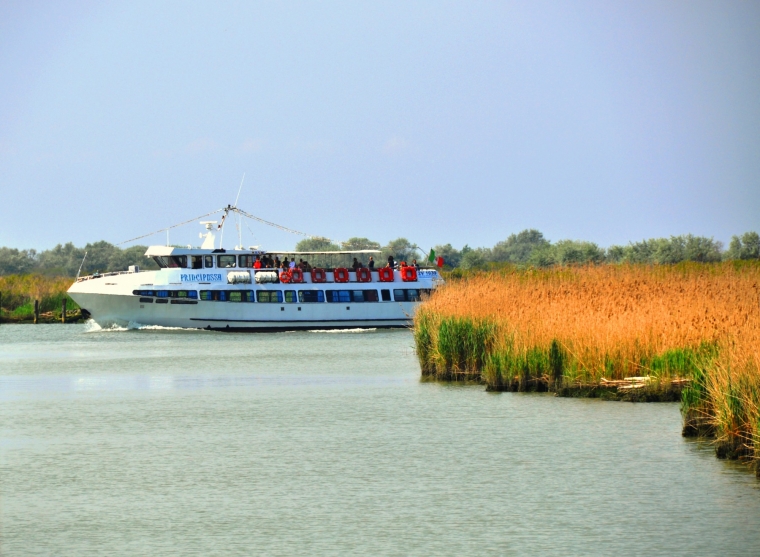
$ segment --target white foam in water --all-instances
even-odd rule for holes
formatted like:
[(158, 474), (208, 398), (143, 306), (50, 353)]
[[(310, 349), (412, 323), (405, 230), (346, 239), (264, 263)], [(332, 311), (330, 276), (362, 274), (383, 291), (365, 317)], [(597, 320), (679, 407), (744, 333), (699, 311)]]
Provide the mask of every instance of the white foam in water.
[(337, 334), (350, 333), (360, 333), (376, 331), (376, 328), (352, 328), (350, 329), (343, 329), (321, 330), (313, 330), (307, 331), (313, 333)]
[(153, 325), (145, 325), (138, 322), (130, 321), (125, 327), (115, 323), (104, 327), (95, 322), (94, 320), (90, 319), (85, 324), (87, 333), (102, 332), (123, 332), (131, 330), (155, 330), (159, 331), (163, 330), (168, 331), (184, 330), (191, 331), (197, 331), (198, 329), (192, 328), (172, 327)]

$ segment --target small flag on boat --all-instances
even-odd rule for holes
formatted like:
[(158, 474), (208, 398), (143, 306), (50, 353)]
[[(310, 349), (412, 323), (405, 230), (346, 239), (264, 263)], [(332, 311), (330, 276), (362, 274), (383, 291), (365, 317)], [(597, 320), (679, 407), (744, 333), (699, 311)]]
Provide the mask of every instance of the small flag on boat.
[(439, 256), (436, 259), (436, 265), (440, 268), (442, 268), (444, 264), (444, 260), (443, 257)]
[(436, 255), (435, 250), (431, 248), (430, 252), (429, 253), (428, 261), (432, 263), (432, 262), (436, 261)]

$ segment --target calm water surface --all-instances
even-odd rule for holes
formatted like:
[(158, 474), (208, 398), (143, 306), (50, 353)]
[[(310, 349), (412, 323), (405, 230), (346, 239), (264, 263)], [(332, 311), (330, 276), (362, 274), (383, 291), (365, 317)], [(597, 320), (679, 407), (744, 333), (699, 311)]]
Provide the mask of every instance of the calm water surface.
[(480, 388), (421, 383), (409, 331), (249, 335), (163, 330), (93, 331), (78, 325), (1, 326), (0, 331), (0, 555), (23, 555), (760, 555), (760, 484), (743, 467), (716, 460), (709, 447), (681, 438), (677, 404), (636, 404), (564, 399), (541, 395), (487, 394)]

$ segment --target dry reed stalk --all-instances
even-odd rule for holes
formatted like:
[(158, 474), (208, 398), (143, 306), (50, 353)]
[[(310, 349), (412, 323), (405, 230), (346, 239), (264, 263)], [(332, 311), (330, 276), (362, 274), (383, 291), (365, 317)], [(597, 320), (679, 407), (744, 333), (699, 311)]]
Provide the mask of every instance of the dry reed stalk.
[(440, 319), (453, 317), (493, 321), (499, 330), (496, 346), (508, 345), (514, 353), (524, 355), (536, 347), (548, 348), (553, 340), (558, 341), (571, 359), (578, 381), (597, 381), (603, 377), (621, 379), (627, 376), (651, 374), (645, 365), (661, 354), (686, 348), (698, 350), (700, 346), (730, 343), (757, 347), (760, 336), (760, 307), (759, 298), (760, 266), (725, 263), (714, 265), (687, 264), (670, 267), (623, 265), (483, 273), (445, 285), (421, 308), (420, 313)]

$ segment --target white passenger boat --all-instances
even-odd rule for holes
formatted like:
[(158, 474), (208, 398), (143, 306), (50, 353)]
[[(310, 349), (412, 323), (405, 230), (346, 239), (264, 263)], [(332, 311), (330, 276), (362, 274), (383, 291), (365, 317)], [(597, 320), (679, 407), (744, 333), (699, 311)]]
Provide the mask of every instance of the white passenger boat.
[(279, 257), (312, 260), (346, 257), (362, 259), (381, 252), (370, 250), (335, 252), (268, 252), (261, 250), (236, 248), (230, 251), (215, 247), (213, 223), (206, 223), (208, 232), (201, 248), (160, 246), (150, 246), (145, 255), (158, 263), (159, 270), (145, 271), (133, 266), (127, 271), (79, 277), (68, 292), (86, 314), (101, 326), (138, 324), (214, 330), (259, 332), (294, 330), (408, 327), (417, 306), (442, 280), (437, 270), (411, 267), (367, 269), (323, 266), (304, 271), (296, 269), (255, 268), (257, 260)]

